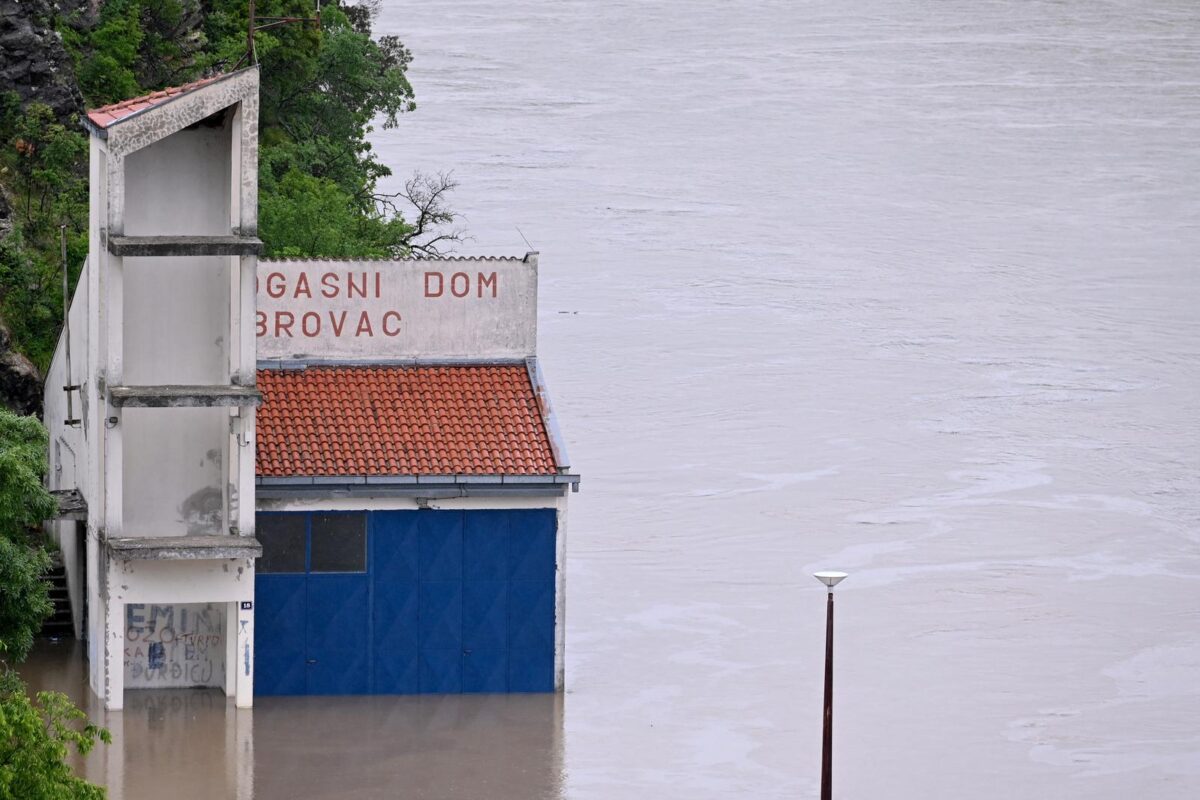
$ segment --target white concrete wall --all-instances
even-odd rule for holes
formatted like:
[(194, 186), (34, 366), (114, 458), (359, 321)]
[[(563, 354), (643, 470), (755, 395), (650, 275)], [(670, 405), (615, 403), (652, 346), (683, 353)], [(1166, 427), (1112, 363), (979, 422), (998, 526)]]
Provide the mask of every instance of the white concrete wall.
[(100, 370), (105, 358), (105, 342), (102, 333), (102, 317), (99, 300), (102, 295), (102, 264), (105, 255), (101, 232), (107, 224), (108, 170), (109, 155), (105, 143), (93, 136), (89, 142), (89, 251), (87, 273), (80, 285), (86, 293), (86, 369), (82, 393), (84, 397), (83, 434), (86, 443), (85, 466), (86, 478), (80, 482), (86, 485), (85, 497), (88, 504), (86, 551), (87, 643), (90, 688), (103, 699), (106, 680), (104, 652), (105, 633), (104, 570), (99, 540), (105, 512), (105, 494), (103, 477), (105, 400), (100, 385)]
[[(89, 495), (85, 426), (87, 393), (80, 391), (73, 392), (68, 403), (68, 395), (62, 386), (87, 383), (87, 355), (88, 267), (85, 261), (68, 314), (69, 322), (71, 363), (69, 373), (67, 367), (67, 332), (61, 335), (44, 384), (44, 422), (49, 433), (49, 459), (48, 488), (55, 490), (78, 489), (86, 500)], [(77, 525), (74, 520), (47, 523), (46, 530), (59, 546), (66, 573), (76, 637), (80, 636), (86, 572), (85, 560), (78, 547)], [(64, 424), (68, 416), (81, 420), (81, 424), (72, 426)]]
[[(157, 384), (225, 384), (229, 378), (228, 344), (231, 258), (221, 256), (124, 259), (124, 382), (130, 385)], [(232, 145), (231, 124), (218, 128), (204, 127), (182, 130), (126, 157), (125, 235), (230, 235), (230, 165)]]
[(229, 532), (225, 505), (228, 411), (224, 408), (128, 408), (121, 416), (124, 440), (124, 479), (122, 536), (174, 536), (194, 534), (223, 534)]
[[(254, 601), (254, 559), (194, 560), (142, 560), (122, 561), (109, 558), (105, 562), (103, 606), (94, 613), (103, 622), (98, 634), (103, 645), (95, 651), (102, 669), (101, 697), (107, 697), (107, 707), (112, 710), (123, 708), (125, 688), (162, 688), (172, 686), (223, 686), (228, 694), (235, 694), (238, 707), (248, 707), (252, 702), (253, 648), (253, 609), (241, 609), (242, 603)], [(166, 660), (150, 671), (150, 646), (156, 639), (165, 645), (179, 639), (184, 646), (154, 654)], [(152, 627), (147, 620), (153, 616), (158, 618)]]
[(204, 603), (179, 603), (169, 604), (127, 603), (125, 607), (125, 688), (221, 687), (225, 684), (226, 652), (226, 604)]
[[(240, 608), (253, 598), (253, 560), (122, 563), (105, 551), (105, 537), (229, 532), (231, 499), (240, 494), (242, 516), (251, 519), (243, 532), (252, 533), (253, 453), (245, 447), (231, 465), (230, 412), (226, 409), (119, 409), (108, 406), (107, 385), (228, 384), (235, 373), (245, 380), (253, 377), (254, 258), (123, 259), (107, 253), (107, 235), (202, 235), (255, 234), (257, 227), (257, 67), (252, 67), (127, 119), (90, 138), (89, 269), (73, 301), (86, 312), (78, 330), (84, 332), (82, 449), (75, 453), (75, 478), (89, 501), (86, 546), (90, 685), (111, 711), (123, 708), (125, 680), (137, 683), (125, 662), (128, 604), (211, 604), (224, 615), (223, 676), (215, 680), (244, 708), (252, 704), (253, 610)], [(247, 443), (253, 440), (254, 414), (238, 416), (234, 431)], [(47, 397), (52, 414), (61, 417), (56, 398)]]
[[(85, 261), (69, 311), (70, 349), (71, 371), (67, 372), (67, 339), (65, 332), (60, 337), (44, 382), (44, 409), (43, 420), (50, 434), (50, 488), (59, 489), (77, 488), (87, 498), (90, 489), (86, 465), (85, 425), (70, 426), (64, 425), (68, 415), (68, 393), (62, 389), (65, 385), (86, 384), (88, 379), (87, 327), (89, 267)], [(77, 419), (85, 418), (87, 395), (77, 390), (70, 395), (70, 413)]]
[(521, 359), (535, 355), (537, 322), (537, 253), (521, 258), (476, 258), (399, 261), (261, 261), (258, 266), (257, 316), (258, 356), (259, 360), (313, 358), (370, 362), (393, 359)]
[[(123, 382), (128, 385), (187, 384), (224, 384), (230, 382), (229, 326), (231, 258), (214, 256), (187, 258), (124, 258)], [(226, 499), (229, 416), (224, 409), (126, 409), (121, 416), (123, 464), (123, 536), (151, 536), (228, 533)], [(230, 231), (231, 115), (218, 127), (186, 128), (127, 156), (125, 230), (128, 235), (228, 235)]]

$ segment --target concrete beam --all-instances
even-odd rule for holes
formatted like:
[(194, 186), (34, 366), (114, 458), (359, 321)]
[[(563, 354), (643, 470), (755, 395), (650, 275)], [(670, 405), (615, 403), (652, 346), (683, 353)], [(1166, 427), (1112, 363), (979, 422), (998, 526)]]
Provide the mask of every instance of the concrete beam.
[(58, 503), (58, 510), (56, 516), (52, 519), (61, 520), (87, 520), (87, 503), (77, 488), (68, 490), (50, 490), (50, 493)]
[(189, 535), (169, 537), (133, 537), (111, 538), (107, 540), (107, 548), (114, 558), (125, 560), (219, 560), (245, 558), (255, 558), (262, 555), (262, 547), (256, 538), (225, 535)]
[(111, 254), (126, 257), (151, 256), (192, 256), (225, 255), (236, 256), (259, 255), (263, 250), (263, 242), (256, 236), (135, 236), (109, 235), (107, 239), (107, 249)]
[(188, 385), (160, 385), (156, 386), (110, 386), (111, 404), (115, 407), (203, 407), (260, 406), (263, 400), (261, 393), (252, 387), (232, 385), (198, 386)]

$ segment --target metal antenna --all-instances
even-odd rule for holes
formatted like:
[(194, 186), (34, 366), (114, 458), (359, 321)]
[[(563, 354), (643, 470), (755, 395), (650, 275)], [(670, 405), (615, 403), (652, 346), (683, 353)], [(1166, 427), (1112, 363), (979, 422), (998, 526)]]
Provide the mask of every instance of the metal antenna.
[[(314, 23), (319, 30), (321, 23), (320, 0), (316, 0), (316, 12), (315, 17), (283, 17), (257, 16), (255, 0), (249, 0), (246, 54), (238, 62), (234, 69), (240, 66), (243, 61), (248, 59), (249, 64), (257, 64), (254, 36), (256, 32), (295, 22), (302, 23)], [(267, 24), (258, 25), (259, 21)]]
[(533, 246), (521, 231), (519, 227), (514, 226), (518, 233), (525, 242), (531, 252), (536, 252), (537, 248)]

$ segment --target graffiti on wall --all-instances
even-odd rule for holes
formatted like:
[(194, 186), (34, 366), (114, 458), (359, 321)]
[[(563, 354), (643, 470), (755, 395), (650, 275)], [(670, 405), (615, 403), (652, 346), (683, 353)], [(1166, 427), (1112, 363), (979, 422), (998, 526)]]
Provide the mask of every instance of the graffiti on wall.
[(162, 688), (208, 686), (222, 686), (225, 678), (225, 610), (222, 604), (127, 604), (125, 632), (125, 685), (130, 688)]

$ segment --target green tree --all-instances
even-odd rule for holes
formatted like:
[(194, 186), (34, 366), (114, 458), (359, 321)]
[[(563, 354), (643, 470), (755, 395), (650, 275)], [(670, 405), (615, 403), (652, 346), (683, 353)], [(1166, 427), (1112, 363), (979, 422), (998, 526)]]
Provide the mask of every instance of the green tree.
[(28, 653), (43, 621), (52, 611), (46, 584), (39, 578), (49, 567), (50, 561), (37, 533), (42, 521), (53, 516), (57, 504), (42, 485), (46, 462), (47, 433), (34, 417), (25, 417), (0, 409), (0, 660), (14, 662), (23, 660)]
[(260, 200), (260, 233), (267, 246), (267, 255), (275, 257), (315, 257), (359, 259), (386, 258), (402, 246), (411, 229), (399, 218), (387, 219), (381, 215), (360, 213), (355, 200), (331, 179), (314, 177), (293, 168)]
[(32, 701), (9, 664), (25, 660), (40, 626), (52, 609), (46, 585), (40, 578), (50, 563), (38, 531), (42, 521), (52, 516), (57, 504), (41, 483), (46, 463), (47, 433), (39, 421), (0, 409), (0, 800), (102, 800), (106, 791), (72, 774), (65, 760), (70, 746), (82, 755), (90, 751), (97, 740), (111, 743), (109, 732), (90, 723), (63, 693), (42, 692)]
[(61, 286), (60, 226), (66, 226), (71, 281), (76, 279), (86, 253), (87, 188), (86, 179), (87, 141), (82, 132), (70, 129), (56, 121), (50, 107), (32, 102), (23, 109), (9, 97), (0, 96), (0, 174), (13, 201), (12, 227), (7, 236), (0, 236), (0, 312), (17, 344), (39, 368), (45, 369), (52, 356), (61, 320), (62, 291)]
[[(354, 5), (333, 2), (321, 6), (321, 25), (291, 23), (255, 33), (255, 56), (260, 66), (260, 231), (268, 254), (322, 257), (404, 257), (414, 253), (439, 256), (462, 237), (450, 227), (456, 218), (446, 200), (455, 183), (445, 177), (414, 176), (399, 193), (381, 193), (378, 182), (392, 174), (369, 144), (374, 125), (395, 126), (400, 116), (415, 109), (414, 92), (406, 73), (413, 57), (396, 36), (372, 37), (372, 19), (377, 0)], [(0, 193), (15, 200), (14, 229), (6, 236), (0, 230), (0, 313), (19, 349), (44, 371), (52, 357), (61, 323), (60, 226), (67, 226), (69, 278), (73, 287), (87, 251), (87, 144), (85, 135), (32, 104), (22, 110), (16, 94), (0, 92)], [(245, 65), (248, 4), (243, 0), (106, 0), (94, 16), (84, 4), (55, 24), (71, 57), (86, 105), (93, 108)], [(313, 0), (257, 0), (260, 17), (311, 17), (316, 9)]]
[(72, 53), (80, 89), (90, 104), (103, 105), (139, 95), (140, 87), (136, 74), (144, 36), (141, 23), (141, 3), (137, 0), (110, 0), (101, 7), (98, 22), (95, 28), (82, 34), (66, 35), (63, 40)]
[(54, 692), (40, 692), (34, 701), (27, 696), (25, 688), (12, 672), (0, 673), (0, 800), (103, 800), (107, 794), (105, 790), (74, 775), (66, 762), (70, 747), (85, 756), (99, 740), (111, 745), (111, 737), (108, 731), (89, 722), (84, 713), (73, 705), (67, 696)]

